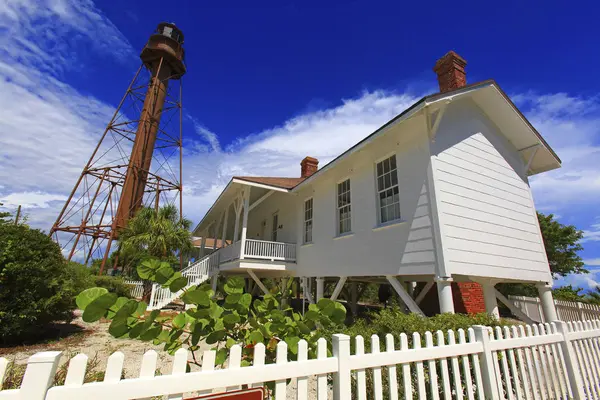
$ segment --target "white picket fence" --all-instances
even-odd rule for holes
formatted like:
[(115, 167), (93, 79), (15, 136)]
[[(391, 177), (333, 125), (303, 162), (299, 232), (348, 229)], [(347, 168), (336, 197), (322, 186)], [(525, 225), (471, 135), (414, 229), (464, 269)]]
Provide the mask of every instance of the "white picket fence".
[[(275, 363), (265, 365), (265, 347), (261, 344), (255, 346), (253, 366), (241, 367), (242, 349), (238, 344), (231, 348), (226, 369), (215, 369), (215, 351), (204, 351), (201, 371), (185, 373), (189, 355), (186, 349), (179, 349), (173, 358), (171, 375), (154, 376), (158, 354), (152, 350), (144, 354), (139, 378), (121, 379), (124, 356), (120, 351), (109, 357), (103, 382), (83, 383), (88, 357), (81, 353), (70, 360), (64, 386), (50, 387), (61, 356), (60, 352), (38, 353), (30, 358), (20, 389), (0, 391), (0, 399), (55, 400), (71, 399), (100, 400), (138, 399), (166, 396), (170, 399), (182, 399), (184, 395), (237, 389), (242, 385), (256, 387), (274, 381), (274, 400), (284, 400), (290, 398), (301, 400), (313, 399), (324, 400), (332, 397), (336, 400), (357, 399), (409, 399), (458, 400), (509, 399), (528, 400), (551, 399), (600, 399), (600, 321), (568, 323), (557, 321), (551, 324), (495, 328), (476, 326), (467, 330), (427, 333), (422, 337), (417, 333), (396, 338), (388, 334), (385, 338), (385, 349), (380, 349), (379, 336), (370, 337), (371, 350), (365, 353), (364, 338), (355, 337), (351, 353), (351, 338), (341, 334), (334, 335), (331, 345), (333, 356), (327, 357), (327, 342), (323, 339), (318, 340), (317, 357), (309, 360), (306, 341), (298, 343), (297, 361), (288, 361), (288, 347), (283, 341), (278, 344)], [(0, 358), (0, 383), (4, 376), (8, 361)]]
[[(596, 305), (579, 302), (559, 300), (554, 300), (558, 318), (563, 321), (580, 321), (585, 320), (600, 319), (600, 306)], [(508, 296), (511, 301), (522, 311), (533, 320), (539, 322), (546, 322), (541, 304), (540, 299), (536, 297), (516, 296)]]
[(124, 283), (130, 286), (131, 286), (131, 296), (138, 299), (142, 298), (143, 294), (143, 281), (139, 281), (125, 280)]

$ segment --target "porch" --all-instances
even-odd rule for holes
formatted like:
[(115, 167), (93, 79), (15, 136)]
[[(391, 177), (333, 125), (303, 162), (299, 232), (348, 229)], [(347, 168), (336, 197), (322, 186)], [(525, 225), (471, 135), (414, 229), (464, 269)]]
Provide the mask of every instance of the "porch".
[[(225, 189), (219, 198), (194, 230), (194, 234), (200, 238), (199, 261), (210, 255), (213, 260), (210, 268), (229, 273), (244, 273), (249, 269), (261, 270), (266, 273), (280, 271), (275, 275), (289, 275), (290, 264), (296, 265), (296, 254), (295, 219), (286, 189), (263, 185), (234, 179)], [(214, 246), (210, 246), (211, 240)]]

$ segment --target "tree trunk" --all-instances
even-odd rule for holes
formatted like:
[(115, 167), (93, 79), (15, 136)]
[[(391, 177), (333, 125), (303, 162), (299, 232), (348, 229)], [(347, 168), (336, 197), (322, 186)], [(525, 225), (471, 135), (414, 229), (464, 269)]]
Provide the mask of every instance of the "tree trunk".
[(143, 280), (143, 290), (142, 301), (146, 302), (146, 304), (149, 304), (152, 290), (153, 282), (148, 280)]

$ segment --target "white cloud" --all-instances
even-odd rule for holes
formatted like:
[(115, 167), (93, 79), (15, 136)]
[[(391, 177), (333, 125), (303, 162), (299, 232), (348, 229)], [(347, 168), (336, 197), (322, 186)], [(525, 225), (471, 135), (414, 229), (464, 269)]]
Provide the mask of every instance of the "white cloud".
[(586, 291), (594, 290), (598, 287), (600, 287), (600, 271), (592, 271), (587, 274), (571, 274), (564, 277), (559, 278), (554, 281), (554, 286), (555, 288), (568, 285), (572, 285), (574, 287), (582, 288)]
[(589, 229), (583, 231), (584, 238), (580, 241), (583, 243), (588, 242), (599, 242), (600, 240), (600, 223), (595, 223), (591, 225), (590, 225)]
[(2, 185), (0, 200), (5, 203), (4, 209), (15, 209), (18, 203), (29, 209), (31, 225), (45, 229), (49, 228), (91, 153), (113, 111), (113, 107), (78, 91), (61, 80), (65, 71), (78, 69), (85, 60), (87, 51), (102, 55), (110, 55), (123, 63), (129, 63), (136, 58), (132, 47), (115, 26), (88, 0), (7, 0), (0, 4), (0, 105), (3, 114), (0, 120), (0, 181)]
[(330, 109), (307, 113), (286, 121), (281, 125), (264, 131), (256, 135), (242, 137), (223, 151), (213, 135), (209, 136), (203, 131), (198, 131), (211, 146), (188, 146), (184, 159), (184, 186), (186, 190), (184, 197), (184, 212), (197, 223), (233, 175), (278, 176), (296, 177), (300, 175), (300, 160), (308, 155), (319, 158), (321, 167), (359, 141), (415, 102), (419, 98), (410, 94), (398, 94), (380, 91), (362, 93), (358, 98), (343, 100), (339, 106)]
[[(46, 73), (57, 75), (68, 69), (78, 69), (81, 65), (81, 58), (87, 50), (109, 55), (125, 62), (129, 62), (135, 59), (135, 52), (127, 40), (108, 18), (99, 11), (91, 0), (4, 0), (0, 5), (0, 28), (3, 32), (0, 42), (0, 53), (3, 57), (18, 61), (18, 64), (38, 69)], [(88, 44), (84, 47), (78, 46), (83, 40)]]
[(584, 259), (583, 261), (586, 266), (600, 266), (600, 258), (595, 258), (591, 259)]
[(597, 161), (600, 157), (600, 99), (596, 97), (578, 97), (562, 93), (542, 95), (529, 93), (524, 95), (513, 96), (517, 104), (524, 110), (527, 117), (555, 150), (563, 162), (562, 168), (534, 176), (531, 181), (536, 203), (541, 210), (550, 211), (560, 210), (562, 214), (572, 213), (573, 205), (595, 207), (600, 196), (600, 165)]

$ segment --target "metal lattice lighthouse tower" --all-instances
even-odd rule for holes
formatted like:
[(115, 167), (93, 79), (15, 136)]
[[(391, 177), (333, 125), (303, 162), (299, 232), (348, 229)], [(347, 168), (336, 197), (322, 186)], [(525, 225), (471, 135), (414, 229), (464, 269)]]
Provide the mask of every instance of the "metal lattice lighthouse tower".
[[(51, 230), (69, 260), (74, 257), (87, 264), (91, 259), (102, 258), (102, 270), (110, 252), (112, 243), (130, 218), (144, 205), (158, 208), (162, 204), (175, 204), (178, 199), (180, 214), (182, 210), (182, 130), (181, 78), (186, 72), (184, 61), (183, 34), (173, 23), (161, 23), (140, 54), (142, 63), (99, 141)], [(174, 85), (171, 80), (178, 81), (180, 85)]]

